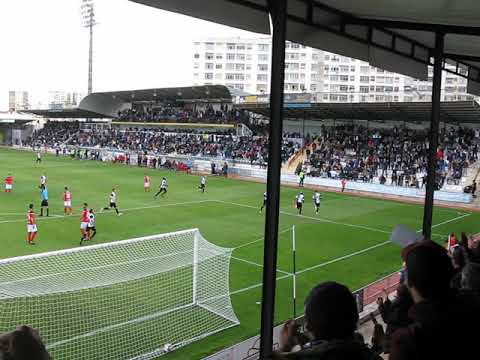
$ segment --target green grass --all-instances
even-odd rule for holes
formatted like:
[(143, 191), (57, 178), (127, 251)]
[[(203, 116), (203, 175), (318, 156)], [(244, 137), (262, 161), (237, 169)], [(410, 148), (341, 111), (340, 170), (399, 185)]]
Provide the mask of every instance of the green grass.
[[(164, 359), (199, 359), (240, 340), (257, 334), (259, 330), (262, 268), (264, 217), (257, 212), (262, 202), (265, 186), (258, 183), (208, 177), (206, 194), (198, 192), (199, 177), (177, 173), (148, 170), (132, 167), (46, 156), (42, 165), (34, 165), (34, 154), (2, 149), (0, 153), (0, 177), (11, 171), (15, 178), (14, 191), (10, 194), (0, 193), (0, 258), (4, 258), (76, 247), (79, 241), (79, 214), (83, 201), (97, 209), (106, 205), (112, 185), (118, 188), (118, 205), (125, 215), (118, 217), (112, 212), (98, 214), (95, 244), (198, 227), (207, 240), (219, 246), (235, 248), (230, 268), (230, 288), (233, 305), (241, 324), (166, 355)], [(291, 227), (295, 224), (297, 241), (298, 301), (297, 313), (302, 311), (301, 304), (310, 288), (321, 281), (334, 280), (344, 283), (354, 290), (396, 270), (401, 266), (400, 248), (387, 242), (389, 233), (396, 224), (402, 223), (416, 230), (420, 229), (423, 213), (422, 206), (383, 200), (349, 196), (348, 194), (324, 193), (320, 214), (315, 216), (311, 202), (311, 191), (306, 190), (306, 204), (303, 216), (297, 216), (292, 204), (298, 189), (283, 187), (281, 194), (281, 203), (276, 314), (276, 323), (290, 317), (293, 311), (291, 299), (292, 278), (285, 274), (292, 271), (291, 250)], [(38, 187), (39, 177), (44, 172), (48, 178), (51, 215), (63, 215), (62, 191), (65, 185), (69, 186), (73, 194), (74, 215), (70, 217), (55, 217), (38, 220), (39, 233), (36, 246), (29, 246), (25, 244), (27, 206), (32, 201), (38, 210), (40, 199)], [(148, 308), (155, 308), (156, 304), (135, 291), (134, 283), (131, 289), (111, 289), (112, 293), (121, 292), (124, 302), (110, 301), (102, 311), (101, 301), (93, 296), (87, 305), (78, 300), (78, 316), (91, 320), (99, 327), (104, 326), (104, 321), (115, 322), (116, 316), (141, 303)], [(480, 232), (479, 214), (475, 213), (463, 216), (466, 212), (453, 209), (435, 208), (433, 234), (442, 241), (448, 232)], [(119, 341), (120, 335), (113, 332), (111, 336), (117, 339), (114, 350), (108, 337), (98, 342), (97, 358), (120, 358), (130, 344), (128, 340)], [(170, 190), (164, 199), (154, 200), (153, 193), (145, 194), (143, 190), (143, 175), (145, 171), (152, 177), (155, 188), (163, 175), (168, 177)], [(30, 314), (32, 323), (36, 323), (36, 316), (62, 313), (62, 304), (57, 301), (47, 301)], [(129, 330), (132, 336), (163, 344), (165, 334), (150, 333), (138, 325)], [(68, 327), (72, 319), (49, 315), (48, 321)], [(8, 315), (18, 304), (2, 304), (2, 313)], [(175, 292), (174, 286), (170, 283), (159, 285), (166, 292)], [(172, 314), (171, 323), (178, 321), (177, 315)], [(193, 326), (186, 331), (197, 331)]]

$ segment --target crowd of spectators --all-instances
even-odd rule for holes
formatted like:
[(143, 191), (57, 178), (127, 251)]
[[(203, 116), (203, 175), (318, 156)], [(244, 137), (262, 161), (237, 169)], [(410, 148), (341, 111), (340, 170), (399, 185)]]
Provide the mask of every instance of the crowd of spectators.
[[(448, 249), (432, 241), (421, 241), (406, 247), (402, 250), (401, 257), (404, 262), (403, 276), (397, 290), (397, 297), (393, 300), (379, 298), (377, 302), (380, 314), (386, 325), (386, 329), (376, 321), (371, 344), (356, 332), (359, 316), (354, 296), (345, 286), (332, 282), (322, 283), (312, 289), (305, 302), (305, 332), (301, 332), (301, 326), (294, 320), (286, 321), (281, 334), (280, 348), (275, 353), (275, 359), (304, 359), (333, 360), (356, 359), (367, 360), (380, 359), (379, 354), (383, 359), (400, 360), (427, 359), (471, 359), (475, 357), (476, 349), (477, 330), (480, 323), (480, 243), (479, 237), (462, 235), (462, 241), (458, 243), (449, 241)], [(459, 336), (461, 343), (455, 341)]]
[(55, 147), (67, 141), (79, 131), (80, 126), (78, 121), (70, 122), (71, 121), (66, 122), (48, 121), (42, 128), (33, 132), (31, 136), (28, 137), (24, 143), (25, 146), (37, 147), (46, 146)]
[[(211, 157), (225, 159), (242, 160), (253, 164), (265, 166), (268, 160), (267, 151), (268, 138), (264, 136), (234, 136), (230, 131), (210, 133), (203, 133), (196, 131), (176, 133), (159, 130), (132, 129), (126, 130), (110, 129), (99, 131), (91, 130), (79, 132), (77, 136), (69, 142), (69, 145), (84, 147), (96, 147), (122, 151), (129, 151), (147, 153), (154, 155), (183, 155), (203, 157)], [(302, 142), (294, 139), (299, 139), (297, 134), (284, 134), (282, 150), (282, 159), (285, 163), (301, 146)]]
[[(403, 186), (424, 187), (426, 180), (428, 149), (428, 131), (394, 127), (389, 129), (369, 129), (362, 126), (346, 125), (331, 127), (322, 127), (320, 135), (315, 142), (311, 153), (308, 159), (311, 175), (370, 182)], [(480, 141), (478, 131), (459, 127), (442, 130), (437, 153), (437, 187), (441, 188), (446, 182), (458, 184), (468, 167), (478, 159), (479, 143)]]
[(247, 121), (250, 117), (248, 112), (242, 110), (238, 110), (230, 108), (225, 103), (215, 107), (211, 104), (208, 104), (203, 107), (188, 108), (188, 107), (176, 105), (160, 105), (153, 107), (135, 107), (118, 112), (117, 119), (121, 121), (144, 122), (171, 122), (169, 121), (186, 123), (191, 122), (228, 123), (237, 123)]

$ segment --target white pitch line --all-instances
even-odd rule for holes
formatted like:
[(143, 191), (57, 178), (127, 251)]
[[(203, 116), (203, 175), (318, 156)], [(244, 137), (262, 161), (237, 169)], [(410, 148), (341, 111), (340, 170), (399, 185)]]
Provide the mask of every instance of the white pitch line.
[[(383, 242), (355, 252), (350, 254), (345, 255), (313, 266), (296, 272), (297, 275), (303, 273), (319, 268), (326, 266), (339, 261), (347, 259), (360, 254), (365, 253), (369, 251), (383, 246), (392, 242), (389, 240), (384, 242)], [(262, 286), (264, 283), (259, 283), (247, 287), (230, 292), (230, 295), (232, 295), (248, 291)], [(433, 225), (432, 228), (433, 228), (455, 221), (459, 220), (472, 214), (465, 214), (455, 218)], [(293, 274), (288, 274), (290, 275), (286, 275), (279, 277), (277, 277), (277, 281), (293, 276)], [(418, 232), (422, 230), (418, 230)]]
[[(362, 225), (352, 224), (339, 222), (332, 220), (319, 217), (313, 217), (304, 215), (296, 214), (284, 211), (280, 211), (281, 214), (291, 216), (308, 219), (323, 222), (350, 227), (358, 228), (371, 231), (389, 234), (392, 232), (380, 229)], [(219, 200), (214, 200), (217, 202), (243, 207), (256, 209), (257, 207), (250, 205), (243, 204), (225, 201)]]
[[(124, 212), (140, 210), (155, 208), (161, 208), (165, 207), (174, 206), (194, 204), (212, 202), (215, 200), (200, 200), (198, 201), (182, 202), (176, 203), (172, 203), (155, 205), (138, 207), (122, 209), (119, 211)], [(66, 218), (70, 218), (75, 216), (69, 215), (70, 216), (60, 215), (52, 215), (48, 217), (39, 217), (38, 220), (49, 220)], [(8, 220), (0, 221), (0, 224), (5, 223), (10, 223), (23, 222), (26, 220), (20, 219), (15, 220)], [(111, 212), (97, 212), (97, 215), (104, 214), (115, 214)]]
[[(250, 245), (261, 241), (264, 240), (264, 236), (262, 236), (257, 239), (243, 244), (233, 248), (235, 250), (245, 247)], [(291, 231), (291, 227), (289, 227), (279, 231), (278, 234), (280, 234), (284, 233), (288, 231)]]
[[(238, 261), (244, 262), (251, 265), (262, 268), (264, 268), (264, 265), (251, 261), (241, 258), (233, 256), (230, 257)], [(277, 268), (277, 272), (287, 275), (294, 275), (291, 273)]]

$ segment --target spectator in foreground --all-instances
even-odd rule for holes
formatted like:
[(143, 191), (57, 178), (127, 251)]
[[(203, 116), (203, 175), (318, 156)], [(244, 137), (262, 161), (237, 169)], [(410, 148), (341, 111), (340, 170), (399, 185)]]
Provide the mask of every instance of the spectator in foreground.
[[(471, 359), (473, 354), (477, 353), (477, 337), (476, 332), (471, 330), (477, 328), (480, 321), (480, 306), (477, 297), (471, 294), (456, 293), (450, 286), (454, 271), (452, 263), (445, 249), (430, 241), (425, 241), (412, 247), (408, 251), (403, 253), (406, 264), (407, 276), (407, 286), (414, 302), (408, 313), (414, 323), (396, 331), (392, 334), (390, 360), (438, 359)], [(450, 342), (452, 333), (461, 333), (461, 341), (455, 345)]]
[[(312, 289), (305, 302), (305, 327), (307, 334), (299, 333), (299, 325), (293, 320), (288, 321), (284, 326), (281, 337), (279, 352), (276, 352), (274, 358), (279, 359), (305, 359), (328, 360), (352, 359), (359, 360), (375, 360), (380, 358), (363, 343), (355, 333), (359, 317), (356, 302), (354, 297), (346, 286), (333, 282), (325, 282)], [(292, 351), (299, 346), (300, 351)]]
[(50, 360), (51, 358), (46, 349), (37, 331), (30, 327), (23, 325), (13, 331), (0, 336), (0, 359), (5, 360)]
[(388, 298), (387, 292), (384, 300), (382, 296), (377, 299), (378, 308), (383, 321), (387, 325), (384, 334), (382, 330), (379, 335), (371, 342), (377, 345), (377, 352), (390, 353), (390, 345), (391, 335), (398, 329), (410, 325), (412, 321), (408, 316), (408, 312), (413, 303), (413, 301), (408, 291), (408, 288), (402, 283), (398, 286), (396, 298), (392, 301)]

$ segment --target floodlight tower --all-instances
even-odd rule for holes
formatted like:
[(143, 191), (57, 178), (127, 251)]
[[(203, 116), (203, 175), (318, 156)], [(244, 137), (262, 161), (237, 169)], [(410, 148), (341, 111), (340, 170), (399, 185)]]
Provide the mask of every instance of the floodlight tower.
[(89, 59), (88, 82), (88, 94), (92, 94), (92, 80), (93, 58), (93, 28), (97, 23), (95, 17), (94, 4), (94, 0), (82, 0), (82, 3), (80, 9), (81, 10), (82, 26), (89, 29)]

